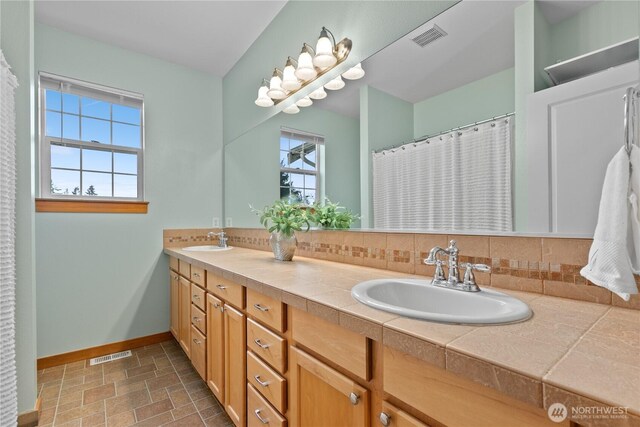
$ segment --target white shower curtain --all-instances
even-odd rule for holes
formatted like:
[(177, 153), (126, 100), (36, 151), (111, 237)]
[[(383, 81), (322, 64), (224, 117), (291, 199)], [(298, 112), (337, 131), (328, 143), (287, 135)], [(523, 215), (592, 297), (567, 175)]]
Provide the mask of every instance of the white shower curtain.
[(16, 281), (15, 258), (15, 222), (16, 178), (15, 103), (14, 92), (17, 86), (17, 79), (11, 72), (2, 52), (0, 50), (0, 426), (16, 425), (17, 415), (17, 401), (15, 351), (15, 289)]
[(376, 228), (444, 230), (455, 231), (512, 231), (511, 151), (513, 132), (513, 118), (509, 117), (430, 138), (428, 143), (405, 144), (401, 147), (373, 154), (373, 196), (374, 224)]

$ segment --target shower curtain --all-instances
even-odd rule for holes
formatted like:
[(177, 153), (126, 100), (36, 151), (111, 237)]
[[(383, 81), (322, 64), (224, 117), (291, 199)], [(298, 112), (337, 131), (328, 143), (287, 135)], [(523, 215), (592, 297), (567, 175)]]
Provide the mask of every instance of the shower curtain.
[(15, 289), (16, 281), (15, 258), (15, 203), (16, 199), (15, 106), (14, 92), (17, 86), (17, 79), (11, 72), (2, 52), (0, 50), (0, 426), (16, 425), (17, 415), (17, 399), (15, 353)]
[(511, 151), (513, 132), (513, 116), (455, 131), (431, 138), (426, 142), (413, 143), (373, 154), (373, 202), (374, 224), (375, 228), (398, 229), (417, 229), (459, 231), (512, 231), (512, 192)]

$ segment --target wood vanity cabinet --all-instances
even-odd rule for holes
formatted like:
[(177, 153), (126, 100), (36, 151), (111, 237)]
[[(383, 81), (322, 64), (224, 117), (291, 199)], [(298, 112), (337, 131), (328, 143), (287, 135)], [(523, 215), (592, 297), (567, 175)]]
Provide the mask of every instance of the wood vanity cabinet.
[[(391, 404), (383, 400), (381, 411), (378, 418), (379, 425), (386, 427), (427, 427), (429, 426)], [(371, 424), (375, 425), (375, 422)]]
[(224, 406), (227, 413), (237, 427), (245, 426), (246, 420), (246, 352), (245, 346), (246, 336), (246, 331), (245, 314), (227, 304), (224, 304), (224, 335), (225, 349), (224, 360), (225, 366), (224, 389)]
[(179, 341), (180, 318), (180, 304), (179, 300), (180, 286), (180, 277), (178, 273), (174, 271), (170, 271), (170, 332), (174, 335), (175, 339)]
[(190, 337), (191, 333), (191, 319), (190, 315), (191, 309), (191, 284), (185, 277), (180, 277), (179, 282), (179, 342), (182, 348), (188, 357), (190, 357), (191, 339)]
[(207, 294), (207, 328), (208, 332), (207, 347), (207, 376), (206, 380), (209, 387), (220, 402), (224, 402), (225, 362), (224, 317), (224, 304), (221, 300), (210, 294)]

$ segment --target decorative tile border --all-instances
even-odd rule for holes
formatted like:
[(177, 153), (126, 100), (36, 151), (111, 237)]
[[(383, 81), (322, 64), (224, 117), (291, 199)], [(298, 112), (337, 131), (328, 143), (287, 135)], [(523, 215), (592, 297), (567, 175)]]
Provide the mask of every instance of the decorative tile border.
[[(635, 309), (640, 309), (640, 297), (635, 294), (629, 302), (625, 302), (605, 289), (595, 286), (582, 277), (579, 272), (586, 262), (591, 239), (532, 238), (491, 236), (445, 235), (425, 234), (313, 230), (306, 233), (298, 233), (298, 256), (309, 257), (421, 275), (433, 275), (433, 267), (422, 263), (432, 246), (445, 247), (450, 239), (458, 240), (461, 253), (460, 263), (466, 262), (486, 264), (492, 267), (492, 273), (479, 273), (475, 276), (480, 285), (538, 293)], [(263, 229), (241, 228), (228, 228), (229, 245), (265, 251), (270, 251), (269, 234)], [(189, 229), (185, 230), (164, 230), (164, 247), (180, 247), (211, 242), (207, 235), (209, 231), (220, 231), (212, 229)], [(640, 285), (640, 277), (636, 276), (636, 282)]]

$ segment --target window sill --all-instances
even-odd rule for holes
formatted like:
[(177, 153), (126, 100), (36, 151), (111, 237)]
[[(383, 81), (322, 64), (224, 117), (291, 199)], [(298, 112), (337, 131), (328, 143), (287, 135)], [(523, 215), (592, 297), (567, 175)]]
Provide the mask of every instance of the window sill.
[(148, 206), (149, 202), (131, 201), (121, 201), (99, 200), (92, 201), (86, 200), (50, 199), (38, 198), (35, 202), (36, 212), (85, 213), (115, 213), (138, 214), (146, 214), (148, 210)]

